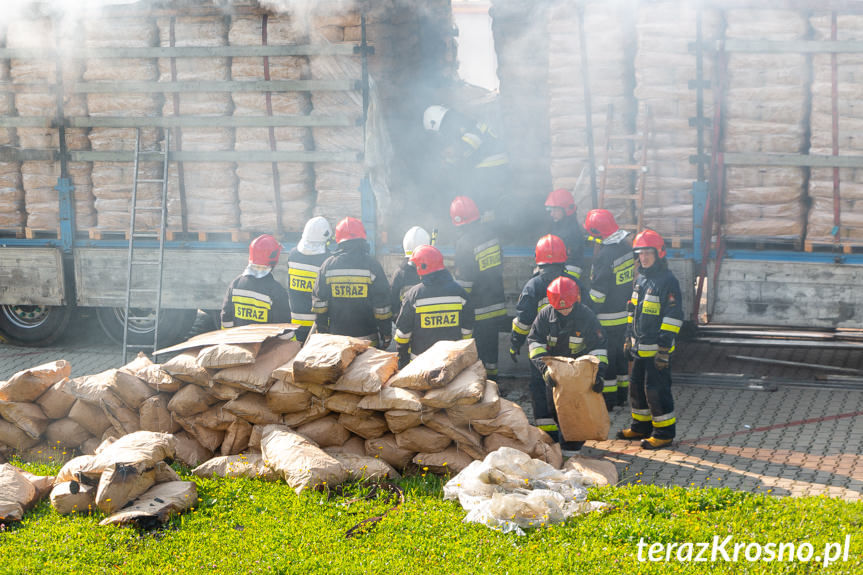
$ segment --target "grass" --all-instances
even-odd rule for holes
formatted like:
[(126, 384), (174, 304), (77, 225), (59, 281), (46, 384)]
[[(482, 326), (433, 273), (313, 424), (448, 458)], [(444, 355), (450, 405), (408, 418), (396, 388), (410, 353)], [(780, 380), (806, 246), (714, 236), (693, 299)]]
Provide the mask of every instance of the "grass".
[[(541, 527), (523, 536), (505, 535), (479, 525), (461, 523), (465, 513), (456, 502), (442, 500), (442, 480), (431, 475), (407, 478), (400, 482), (406, 502), (365, 533), (348, 539), (344, 533), (362, 520), (382, 513), (393, 504), (386, 493), (365, 500), (366, 487), (354, 485), (338, 496), (311, 492), (297, 496), (285, 484), (241, 479), (201, 479), (179, 471), (198, 486), (199, 504), (193, 511), (173, 518), (164, 528), (149, 533), (127, 528), (97, 526), (102, 516), (59, 516), (44, 500), (19, 523), (0, 531), (0, 573), (476, 573), (697, 573), (708, 572), (731, 573), (862, 573), (863, 569), (863, 504), (820, 497), (783, 499), (716, 488), (704, 489), (637, 485), (591, 489), (590, 498), (611, 503), (609, 510), (571, 519), (564, 525)], [(731, 535), (734, 542), (810, 542), (819, 556), (828, 542), (844, 542), (846, 533), (852, 536), (849, 560), (824, 567), (813, 562), (746, 562), (742, 554), (737, 562), (638, 562), (639, 539), (652, 543), (708, 542)], [(57, 473), (58, 465), (22, 464), (29, 471), (41, 474)]]

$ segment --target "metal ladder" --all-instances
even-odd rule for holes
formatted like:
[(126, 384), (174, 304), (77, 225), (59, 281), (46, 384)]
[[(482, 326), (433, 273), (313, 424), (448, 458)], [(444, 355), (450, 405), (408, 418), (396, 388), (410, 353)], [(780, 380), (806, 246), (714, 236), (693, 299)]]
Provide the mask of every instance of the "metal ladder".
[[(127, 283), (125, 305), (123, 337), (123, 364), (127, 363), (129, 349), (148, 349), (151, 345), (129, 344), (129, 321), (148, 320), (151, 316), (133, 316), (132, 299), (133, 294), (150, 294), (155, 296), (153, 340), (152, 353), (158, 349), (158, 337), (163, 275), (164, 248), (167, 220), (167, 202), (170, 130), (166, 130), (162, 150), (157, 152), (147, 152), (148, 156), (155, 155), (162, 156), (162, 179), (139, 179), (140, 162), (142, 154), (140, 147), (141, 130), (139, 127), (136, 132), (132, 191), (130, 211), (130, 225), (128, 237)], [(138, 206), (138, 186), (142, 183), (161, 183), (161, 192), (158, 206)], [(159, 233), (142, 231), (137, 224), (137, 212), (160, 212)], [(132, 282), (135, 269), (152, 270), (155, 265), (155, 287), (135, 287)], [(158, 240), (158, 258), (142, 258), (141, 255), (148, 252), (152, 254), (154, 247), (136, 247), (137, 240)], [(140, 284), (140, 279), (135, 284)]]
[[(599, 168), (601, 175), (598, 203), (600, 208), (604, 207), (606, 199), (622, 199), (632, 202), (630, 208), (636, 227), (635, 231), (639, 231), (643, 228), (644, 194), (647, 172), (647, 153), (649, 138), (649, 127), (650, 121), (649, 108), (642, 102), (641, 109), (643, 120), (640, 132), (632, 134), (612, 135), (612, 125), (613, 107), (610, 103), (607, 114), (606, 140), (603, 163)], [(640, 156), (638, 163), (628, 164), (613, 164), (609, 162), (609, 152), (613, 141), (641, 142)], [(606, 193), (608, 171), (627, 171), (636, 173), (635, 193)], [(621, 224), (621, 228), (627, 227)]]

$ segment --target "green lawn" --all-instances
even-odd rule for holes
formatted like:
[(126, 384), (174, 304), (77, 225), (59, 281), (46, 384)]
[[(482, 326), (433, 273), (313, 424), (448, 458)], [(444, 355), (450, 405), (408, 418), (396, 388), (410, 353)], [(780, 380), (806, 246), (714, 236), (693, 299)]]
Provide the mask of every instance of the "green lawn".
[[(386, 493), (369, 501), (361, 497), (364, 488), (356, 486), (337, 496), (310, 492), (297, 497), (285, 484), (233, 479), (205, 480), (197, 478), (200, 505), (155, 532), (140, 532), (132, 528), (99, 527), (100, 514), (88, 517), (58, 516), (45, 501), (25, 516), (25, 520), (0, 532), (0, 572), (5, 573), (421, 573), (696, 573), (708, 572), (863, 573), (863, 504), (818, 497), (792, 499), (734, 492), (728, 489), (664, 488), (642, 485), (591, 489), (591, 498), (611, 503), (610, 510), (571, 519), (567, 524), (540, 528), (523, 537), (500, 533), (478, 525), (461, 523), (465, 513), (456, 502), (442, 501), (442, 481), (430, 475), (402, 480), (406, 502), (369, 531), (349, 539), (344, 532), (362, 520), (381, 513), (390, 506)], [(734, 543), (810, 543), (815, 551), (811, 561), (747, 562), (741, 549), (738, 562), (660, 562), (638, 561), (638, 543), (643, 537), (642, 555), (646, 560), (650, 543), (712, 542), (715, 535), (721, 540), (730, 535), (732, 539), (724, 548), (732, 556)], [(830, 542), (844, 544), (846, 535), (852, 535), (847, 562), (834, 547), (838, 560), (828, 567), (814, 561)], [(42, 474), (55, 473), (58, 467), (24, 465), (29, 471)]]

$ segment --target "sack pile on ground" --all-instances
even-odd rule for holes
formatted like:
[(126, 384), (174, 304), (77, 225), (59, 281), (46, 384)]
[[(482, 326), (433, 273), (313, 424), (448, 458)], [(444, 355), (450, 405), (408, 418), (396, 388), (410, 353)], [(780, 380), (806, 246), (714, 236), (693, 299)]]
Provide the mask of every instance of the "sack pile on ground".
[[(20, 372), (0, 386), (0, 445), (19, 451), (74, 449), (86, 455), (83, 476), (61, 473), (55, 498), (65, 511), (94, 505), (111, 514), (127, 503), (147, 496), (148, 490), (175, 479), (160, 462), (167, 458), (182, 462), (199, 475), (247, 476), (273, 480), (281, 477), (296, 490), (337, 484), (351, 478), (397, 478), (400, 470), (415, 465), (437, 473), (458, 473), (474, 460), (505, 445), (561, 468), (561, 448), (544, 432), (530, 425), (521, 407), (500, 397), (495, 382), (487, 381), (473, 341), (439, 342), (398, 372), (396, 354), (371, 348), (366, 340), (334, 335), (313, 334), (302, 348), (290, 331), (262, 342), (192, 346), (160, 365), (142, 355), (121, 368), (70, 379), (71, 365), (61, 360)], [(112, 457), (118, 447), (143, 438), (158, 438), (159, 456)], [(99, 494), (116, 484), (121, 494)], [(60, 485), (75, 480), (79, 488)]]

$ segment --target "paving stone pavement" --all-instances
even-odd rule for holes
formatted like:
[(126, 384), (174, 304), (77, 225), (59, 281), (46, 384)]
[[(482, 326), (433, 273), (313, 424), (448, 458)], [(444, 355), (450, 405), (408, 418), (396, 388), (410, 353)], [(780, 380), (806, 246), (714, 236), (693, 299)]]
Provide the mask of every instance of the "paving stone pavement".
[[(609, 458), (616, 463), (622, 483), (635, 483), (703, 487), (722, 487), (781, 496), (824, 495), (859, 501), (863, 498), (863, 391), (781, 386), (774, 392), (710, 387), (699, 385), (674, 385), (678, 435), (671, 448), (655, 451), (643, 451), (636, 442), (614, 440), (586, 442), (584, 454)], [(121, 365), (122, 352), (119, 346), (106, 338), (91, 318), (82, 318), (72, 335), (48, 348), (29, 348), (0, 344), (0, 379), (5, 379), (20, 370), (58, 359), (71, 361), (73, 376), (95, 373)], [(500, 389), (505, 397), (522, 405), (532, 418), (526, 375), (527, 359), (522, 357), (517, 364), (512, 364), (506, 353), (508, 342), (502, 337)], [(629, 424), (629, 412), (619, 407), (612, 414), (610, 435)]]

